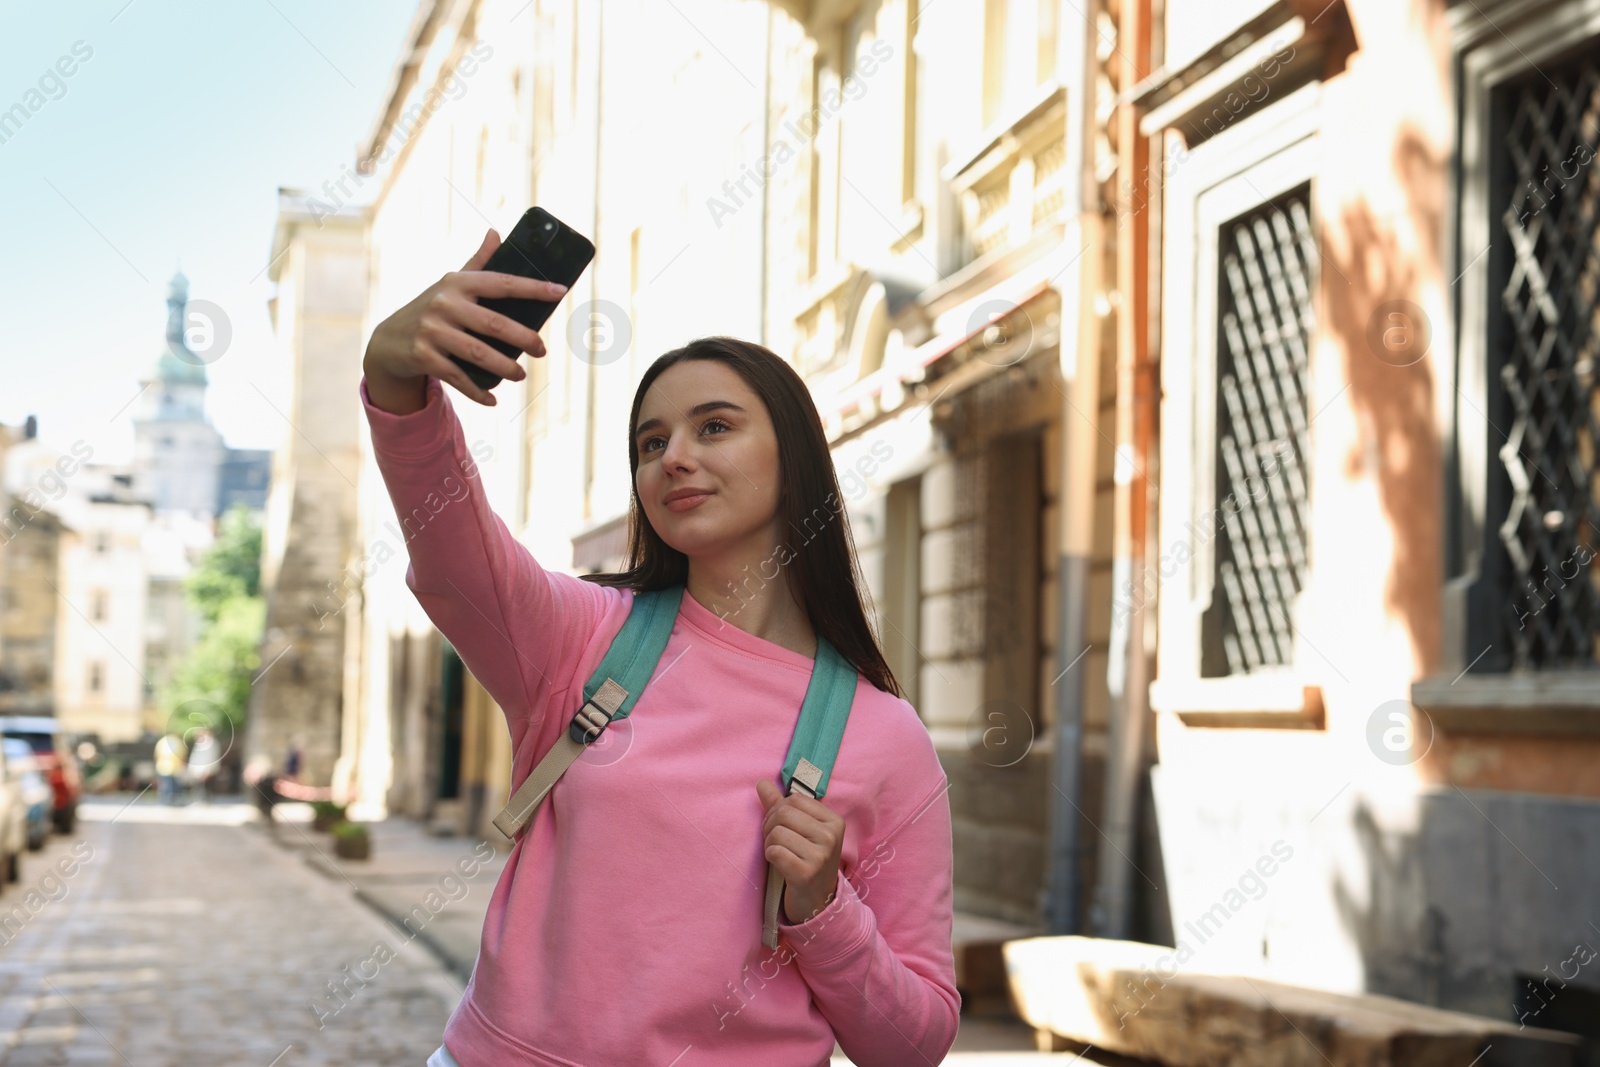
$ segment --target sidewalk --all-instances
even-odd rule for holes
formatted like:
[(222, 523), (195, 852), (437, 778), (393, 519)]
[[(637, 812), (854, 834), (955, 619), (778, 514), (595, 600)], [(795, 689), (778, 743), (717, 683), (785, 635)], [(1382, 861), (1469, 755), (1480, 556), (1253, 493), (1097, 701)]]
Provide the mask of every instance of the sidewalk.
[[(284, 802), (276, 811), (278, 844), (300, 853), (307, 864), (329, 879), (349, 884), (355, 896), (392, 925), (402, 937), (416, 940), (438, 958), (464, 985), (469, 979), (478, 954), (481, 932), (491, 894), (509, 854), (497, 851), (485, 861), (490, 849), (473, 838), (434, 835), (414, 820), (398, 817), (368, 824), (372, 842), (371, 859), (346, 861), (335, 856), (331, 837), (310, 830), (310, 806)], [(1133, 1062), (1097, 1053), (1037, 1052), (1032, 1029), (1015, 1018), (991, 1015), (973, 1017), (963, 1014), (959, 1036), (945, 1063), (955, 1067), (995, 1067), (1028, 1064), (1124, 1064)], [(993, 932), (989, 922), (958, 917), (957, 938), (966, 930)], [(832, 1067), (850, 1067), (850, 1061), (836, 1048)], [(458, 865), (463, 862), (479, 864), (469, 879)]]
[(275, 814), (278, 844), (299, 852), (307, 864), (329, 879), (349, 883), (356, 897), (395, 927), (400, 936), (424, 946), (465, 985), (471, 976), (492, 891), (510, 853), (492, 849), (488, 842), (455, 836), (437, 837), (412, 820), (396, 817), (367, 824), (371, 840), (371, 858), (362, 861), (337, 858), (331, 836), (311, 830), (309, 805), (282, 803)]

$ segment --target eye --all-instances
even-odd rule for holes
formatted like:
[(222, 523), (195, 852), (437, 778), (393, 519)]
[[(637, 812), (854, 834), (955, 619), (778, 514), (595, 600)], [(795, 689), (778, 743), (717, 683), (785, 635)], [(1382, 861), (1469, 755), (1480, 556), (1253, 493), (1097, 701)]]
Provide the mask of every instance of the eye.
[[(660, 436), (652, 436), (640, 444), (640, 454), (645, 454), (655, 451), (650, 446), (654, 443), (663, 440)], [(719, 426), (726, 430), (730, 430), (731, 426), (718, 418), (711, 418), (706, 424), (702, 431), (703, 433), (710, 430), (712, 426)]]

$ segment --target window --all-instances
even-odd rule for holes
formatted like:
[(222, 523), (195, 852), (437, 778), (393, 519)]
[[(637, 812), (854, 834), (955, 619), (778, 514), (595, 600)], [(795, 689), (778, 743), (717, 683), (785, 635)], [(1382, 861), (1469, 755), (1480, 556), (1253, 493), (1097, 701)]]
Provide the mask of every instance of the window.
[(833, 263), (836, 248), (837, 168), (838, 164), (835, 121), (831, 119), (840, 99), (835, 72), (829, 68), (827, 55), (820, 51), (812, 57), (811, 90), (811, 114), (802, 117), (802, 130), (809, 135), (809, 215), (811, 223), (808, 233), (808, 277), (814, 276)]
[(986, 0), (972, 32), (982, 34), (982, 100), (977, 116), (981, 128), (970, 132), (939, 170), (959, 204), (959, 235), (951, 250), (956, 269), (1026, 243), (1063, 221), (1076, 207), (1067, 203), (1067, 130), (1070, 124), (1066, 88), (1058, 81), (1055, 4), (1028, 0)]
[[(1318, 728), (1323, 722), (1320, 694), (1305, 679), (1315, 651), (1304, 646), (1300, 614), (1313, 579), (1314, 539), (1309, 525), (1315, 400), (1310, 355), (1317, 322), (1322, 260), (1313, 204), (1314, 176), (1319, 165), (1320, 83), (1313, 80), (1188, 149), (1165, 183), (1162, 332), (1162, 500), (1156, 556), (1145, 573), (1117, 579), (1113, 615), (1122, 622), (1154, 600), (1159, 606), (1158, 665), (1149, 696), (1155, 709), (1175, 712), (1190, 723)], [(1181, 149), (1177, 134), (1169, 134), (1169, 152)]]
[(104, 683), (104, 668), (101, 661), (95, 660), (87, 663), (87, 689), (92, 694), (98, 694), (102, 692)]
[(1489, 290), (1502, 298), (1491, 302), (1487, 347), (1488, 422), (1506, 432), (1488, 468), (1484, 554), (1485, 597), (1477, 624), (1489, 648), (1473, 670), (1494, 671), (1594, 666), (1600, 634), (1600, 599), (1591, 562), (1600, 548), (1600, 423), (1596, 419), (1599, 344), (1593, 325), (1600, 312), (1600, 255), (1597, 251), (1595, 213), (1600, 207), (1600, 170), (1594, 164), (1600, 133), (1600, 45), (1593, 43), (1559, 65), (1547, 63), (1493, 89), (1490, 95)]
[(921, 566), (922, 544), (921, 511), (921, 480), (920, 476), (896, 483), (889, 488), (886, 501), (886, 530), (883, 549), (884, 575), (883, 595), (876, 598), (884, 625), (879, 631), (885, 657), (910, 703), (920, 711), (921, 627)]
[(1293, 662), (1295, 597), (1304, 589), (1308, 560), (1307, 515), (1309, 392), (1309, 342), (1314, 326), (1313, 297), (1317, 289), (1319, 257), (1311, 224), (1309, 182), (1222, 225), (1218, 232), (1215, 445), (1212, 463), (1216, 498), (1221, 502), (1212, 571), (1212, 601), (1202, 620), (1202, 677), (1233, 675)]
[(110, 546), (110, 534), (106, 531), (96, 531), (94, 536), (93, 547), (94, 552), (98, 554), (105, 554), (109, 552)]
[[(1446, 528), (1451, 529), (1444, 590), (1445, 654), (1438, 675), (1414, 684), (1412, 697), (1437, 718), (1457, 707), (1506, 707), (1558, 734), (1576, 720), (1567, 709), (1600, 707), (1593, 684), (1600, 630), (1600, 591), (1592, 561), (1600, 546), (1600, 426), (1595, 413), (1600, 342), (1594, 335), (1600, 268), (1594, 213), (1600, 206), (1600, 114), (1600, 9), (1578, 0), (1534, 0), (1511, 8), (1490, 8), (1493, 18), (1467, 4), (1451, 15), (1460, 105), (1459, 229), (1452, 234), (1451, 269), (1459, 274), (1454, 326), (1454, 359), (1438, 359), (1440, 409), (1454, 411)], [(1530, 671), (1541, 674), (1539, 708), (1519, 685)]]
[(91, 597), (91, 619), (95, 622), (105, 622), (108, 614), (107, 594), (104, 590), (95, 590)]
[(1053, 79), (1056, 73), (1056, 21), (1058, 14), (1056, 0), (986, 0), (984, 11), (983, 96), (982, 123), (987, 127), (1023, 104), (1037, 87)]

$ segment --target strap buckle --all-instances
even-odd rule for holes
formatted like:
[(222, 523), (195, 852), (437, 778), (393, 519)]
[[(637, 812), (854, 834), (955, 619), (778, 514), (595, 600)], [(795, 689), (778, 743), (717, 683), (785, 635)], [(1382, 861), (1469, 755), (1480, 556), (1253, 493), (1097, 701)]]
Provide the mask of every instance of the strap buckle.
[(590, 702), (577, 712), (569, 724), (569, 732), (574, 741), (582, 745), (591, 744), (609, 723), (610, 717)]
[(608, 678), (575, 715), (569, 725), (569, 734), (575, 742), (581, 745), (588, 745), (597, 739), (615, 715), (629, 693), (613, 679)]
[(803, 795), (816, 799), (820, 785), (822, 773), (821, 769), (804, 757), (800, 757), (789, 784), (789, 790), (791, 794), (799, 790)]

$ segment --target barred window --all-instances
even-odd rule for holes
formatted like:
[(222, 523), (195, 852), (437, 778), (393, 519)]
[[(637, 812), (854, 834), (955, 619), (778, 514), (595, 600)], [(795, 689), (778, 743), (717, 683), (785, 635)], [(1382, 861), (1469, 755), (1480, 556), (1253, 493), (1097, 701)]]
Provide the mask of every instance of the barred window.
[(1600, 630), (1600, 601), (1592, 565), (1600, 535), (1596, 361), (1600, 351), (1600, 256), (1595, 247), (1600, 218), (1600, 182), (1594, 145), (1600, 144), (1600, 49), (1591, 43), (1582, 53), (1559, 64), (1546, 64), (1498, 87), (1490, 98), (1490, 215), (1487, 422), (1490, 441), (1485, 531), (1485, 577), (1498, 594), (1483, 599), (1478, 629), (1490, 646), (1474, 670), (1491, 671), (1594, 667)]
[(1311, 224), (1309, 183), (1305, 183), (1221, 225), (1218, 236), (1216, 440), (1214, 456), (1217, 510), (1212, 599), (1201, 625), (1201, 677), (1220, 677), (1293, 664), (1294, 605), (1308, 572), (1309, 340), (1315, 325), (1313, 303), (1318, 281), (1319, 254)]

